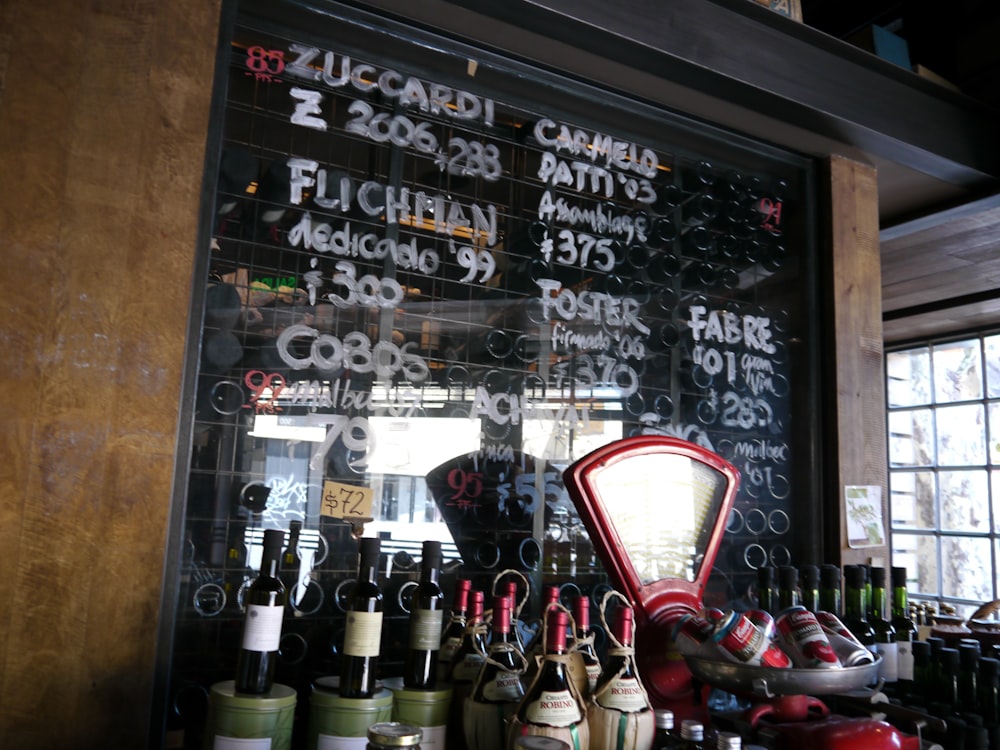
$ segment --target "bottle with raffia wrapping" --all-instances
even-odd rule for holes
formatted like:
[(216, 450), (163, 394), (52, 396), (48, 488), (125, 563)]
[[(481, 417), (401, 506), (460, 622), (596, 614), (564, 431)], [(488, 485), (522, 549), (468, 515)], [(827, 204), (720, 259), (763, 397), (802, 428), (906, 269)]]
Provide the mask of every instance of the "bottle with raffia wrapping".
[(545, 653), (536, 676), (519, 704), (509, 725), (507, 750), (513, 750), (517, 737), (527, 735), (552, 737), (568, 744), (571, 750), (589, 750), (590, 744), (586, 705), (570, 676), (568, 668), (571, 657), (567, 650), (566, 638), (569, 614), (561, 605), (551, 605), (547, 611), (544, 625)]
[(445, 682), (448, 678), (452, 659), (455, 653), (461, 645), (464, 636), (471, 581), (467, 579), (459, 579), (456, 584), (452, 613), (448, 623), (444, 627), (441, 638), (437, 667), (438, 679)]
[(511, 624), (513, 607), (508, 595), (495, 596), (492, 612), (491, 637), (486, 656), (473, 687), (470, 697), (464, 703), (463, 724), (467, 746), (471, 750), (503, 750), (506, 724), (524, 693), (521, 678), (525, 670), (526, 662), (515, 642)]
[(617, 607), (615, 622), (611, 632), (612, 645), (609, 649), (605, 665), (593, 694), (588, 720), (592, 745), (606, 750), (648, 750), (652, 745), (656, 729), (654, 712), (636, 667), (633, 640), (634, 616), (631, 606), (624, 605)]

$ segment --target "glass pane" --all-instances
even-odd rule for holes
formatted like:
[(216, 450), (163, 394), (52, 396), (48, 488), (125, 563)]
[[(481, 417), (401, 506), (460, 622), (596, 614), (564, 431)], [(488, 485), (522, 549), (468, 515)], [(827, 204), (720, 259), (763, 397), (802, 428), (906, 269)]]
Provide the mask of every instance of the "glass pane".
[(892, 528), (910, 528), (935, 529), (935, 495), (934, 474), (930, 472), (891, 472), (889, 479)]
[(939, 408), (936, 413), (938, 445), (937, 465), (942, 466), (985, 465), (985, 424), (982, 404), (971, 404), (959, 406)]
[(990, 463), (995, 464), (1000, 464), (1000, 403), (995, 403), (989, 405), (989, 453)]
[(896, 412), (890, 413), (888, 421), (889, 433), (889, 457), (891, 466), (928, 466), (934, 464), (934, 438), (931, 410), (922, 409)]
[(984, 471), (943, 471), (938, 474), (941, 530), (989, 532), (990, 528), (987, 476)]
[(1000, 397), (1000, 334), (984, 338), (985, 359), (986, 367), (988, 397), (993, 398)]
[(890, 407), (922, 405), (930, 403), (930, 359), (928, 347), (889, 353), (886, 358), (888, 403)]
[(978, 338), (934, 347), (933, 357), (934, 371), (935, 401), (939, 403), (983, 398), (980, 348)]
[(939, 597), (938, 584), (937, 537), (894, 532), (892, 536), (892, 559), (894, 565), (905, 565), (908, 571), (908, 578), (915, 582), (908, 587), (911, 592), (923, 594), (932, 597)]
[(993, 600), (991, 544), (990, 539), (969, 538), (965, 537), (951, 538), (946, 537), (941, 540), (942, 596), (961, 598), (981, 602)]
[(1000, 470), (994, 470), (990, 473), (991, 481), (992, 494), (993, 502), (994, 524), (994, 532), (1000, 532)]

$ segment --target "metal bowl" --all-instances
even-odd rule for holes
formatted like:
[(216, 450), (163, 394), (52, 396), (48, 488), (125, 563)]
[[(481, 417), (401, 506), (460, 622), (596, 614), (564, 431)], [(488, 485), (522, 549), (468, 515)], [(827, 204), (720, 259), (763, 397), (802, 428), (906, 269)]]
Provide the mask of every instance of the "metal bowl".
[(749, 693), (768, 698), (780, 695), (796, 695), (803, 694), (816, 695), (842, 693), (865, 687), (876, 682), (881, 657), (871, 664), (835, 669), (818, 669), (795, 668), (782, 669), (754, 666), (685, 655), (686, 663), (694, 677), (715, 687), (734, 693)]

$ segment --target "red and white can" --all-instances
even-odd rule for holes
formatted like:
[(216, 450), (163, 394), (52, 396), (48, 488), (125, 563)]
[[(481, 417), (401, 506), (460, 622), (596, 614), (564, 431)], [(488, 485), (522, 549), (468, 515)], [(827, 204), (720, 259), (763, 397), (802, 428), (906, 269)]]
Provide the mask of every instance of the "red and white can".
[(723, 657), (730, 661), (743, 664), (775, 668), (789, 668), (793, 663), (787, 654), (743, 613), (731, 612), (720, 624), (713, 638)]
[(874, 654), (860, 642), (854, 634), (833, 613), (821, 611), (816, 613), (816, 617), (830, 642), (831, 646), (843, 665), (847, 667), (859, 666), (873, 663), (875, 659)]
[(744, 613), (757, 627), (763, 631), (768, 638), (773, 638), (775, 634), (774, 625), (774, 619), (772, 615), (765, 610), (757, 609), (751, 609)]
[(784, 649), (791, 657), (796, 666), (807, 668), (841, 668), (841, 664), (816, 616), (804, 607), (796, 606), (785, 610), (775, 618), (775, 629)]
[(706, 619), (690, 614), (686, 614), (680, 618), (674, 627), (672, 635), (678, 650), (682, 654), (690, 656), (716, 657), (718, 652), (712, 639), (715, 632), (715, 626)]

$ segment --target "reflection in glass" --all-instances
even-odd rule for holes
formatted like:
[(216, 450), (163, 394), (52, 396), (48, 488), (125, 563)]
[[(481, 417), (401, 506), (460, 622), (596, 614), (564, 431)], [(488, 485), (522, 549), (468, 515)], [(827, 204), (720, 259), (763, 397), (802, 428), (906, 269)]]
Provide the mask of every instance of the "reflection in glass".
[[(1000, 334), (987, 337), (984, 340), (986, 375), (988, 398), (995, 398), (1000, 397)], [(995, 436), (1000, 434), (995, 432)]]
[(972, 404), (941, 408), (936, 411), (937, 457), (937, 464), (945, 466), (983, 465), (986, 461), (985, 438), (985, 422), (982, 404)]
[(725, 489), (725, 478), (713, 469), (682, 456), (651, 454), (638, 456), (604, 467), (594, 478), (596, 488), (642, 586), (669, 577), (693, 582), (702, 561), (714, 521), (718, 514)]
[(891, 466), (927, 466), (934, 463), (934, 437), (931, 410), (923, 409), (893, 412), (890, 413), (888, 419), (889, 445), (889, 458)]
[(993, 600), (992, 581), (984, 572), (991, 570), (991, 542), (987, 539), (964, 537), (942, 537), (941, 542), (941, 591), (944, 596), (962, 598), (980, 602)]
[(938, 475), (939, 486), (938, 490), (941, 519), (940, 523), (943, 530), (989, 532), (989, 500), (986, 474), (980, 471), (941, 471)]
[(931, 529), (935, 528), (935, 478), (933, 472), (891, 472), (889, 480), (891, 516), (893, 529), (906, 528)]
[(990, 436), (989, 447), (989, 462), (995, 465), (1000, 463), (1000, 403), (989, 404), (989, 422), (988, 435)]
[(909, 578), (916, 580), (917, 590), (913, 593), (929, 593), (936, 595), (938, 588), (938, 567), (937, 538), (933, 536), (910, 534), (894, 531), (892, 537), (893, 555), (892, 559), (894, 565), (901, 565), (907, 567)]
[(940, 402), (948, 402), (982, 398), (982, 385), (981, 360), (978, 339), (935, 346), (933, 354), (935, 401)]
[(889, 407), (915, 406), (930, 403), (930, 359), (929, 350), (924, 348), (889, 353), (886, 357), (887, 383), (887, 398)]

